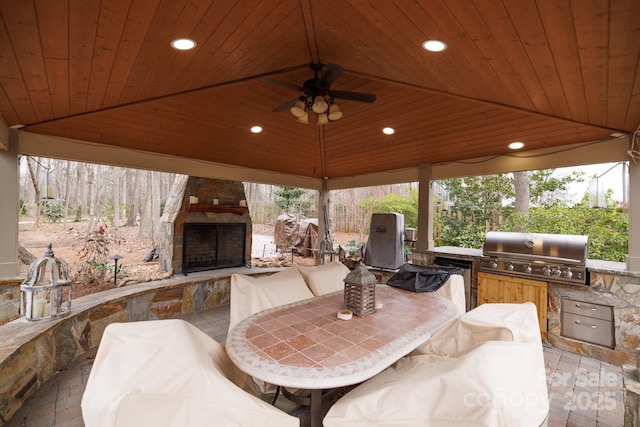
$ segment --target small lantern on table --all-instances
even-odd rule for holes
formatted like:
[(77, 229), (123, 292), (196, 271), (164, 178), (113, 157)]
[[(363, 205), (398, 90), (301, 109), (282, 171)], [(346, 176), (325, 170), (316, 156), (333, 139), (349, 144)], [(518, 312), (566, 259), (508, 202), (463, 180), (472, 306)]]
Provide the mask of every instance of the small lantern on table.
[(375, 296), (376, 278), (361, 262), (355, 269), (348, 273), (344, 280), (344, 303), (345, 307), (353, 312), (356, 316), (363, 317), (376, 311), (376, 300)]
[(67, 263), (63, 260), (54, 256), (50, 242), (43, 258), (36, 259), (30, 266), (27, 276), (20, 286), (21, 295), (20, 312), (24, 319), (28, 321), (35, 321), (50, 320), (68, 315), (70, 311), (72, 294), (71, 289), (71, 280), (69, 276)]

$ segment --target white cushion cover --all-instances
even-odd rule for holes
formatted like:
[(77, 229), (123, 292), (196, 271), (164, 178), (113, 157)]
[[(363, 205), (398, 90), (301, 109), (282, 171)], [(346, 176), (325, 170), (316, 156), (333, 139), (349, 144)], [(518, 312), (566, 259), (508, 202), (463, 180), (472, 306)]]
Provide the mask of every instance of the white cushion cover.
[(491, 341), (480, 345), (462, 356), (455, 358), (432, 355), (421, 355), (408, 357), (352, 390), (334, 404), (324, 419), (324, 427), (392, 426), (397, 427), (443, 427), (447, 426), (466, 427), (482, 426), (495, 427), (539, 426), (547, 417), (549, 406), (541, 343)]
[(232, 274), (231, 279), (230, 310), (230, 317), (229, 332), (239, 322), (260, 311), (314, 297), (301, 274), (295, 268), (288, 268), (268, 276), (258, 277), (253, 277), (243, 274)]
[(424, 344), (416, 349), (412, 354), (433, 354), (445, 356), (454, 356), (467, 351), (479, 344), (488, 340), (533, 342), (541, 343), (541, 337), (538, 320), (536, 306), (530, 302), (520, 304), (504, 303), (495, 303), (483, 304), (464, 314), (436, 333)]
[(299, 426), (299, 419), (288, 415), (245, 391), (252, 389), (251, 379), (235, 367), (228, 357), (223, 346), (189, 323), (178, 319), (110, 324), (105, 330), (82, 399), (81, 406), (84, 422), (87, 427), (129, 426), (133, 427), (186, 426)]
[(351, 270), (339, 261), (334, 261), (318, 266), (306, 266), (294, 265), (293, 268), (296, 268), (302, 275), (310, 290), (315, 296), (319, 296), (338, 291), (344, 290), (344, 279)]
[(453, 301), (458, 309), (460, 314), (465, 313), (466, 309), (466, 304), (464, 284), (464, 279), (462, 275), (454, 274), (449, 277), (446, 283), (433, 293)]

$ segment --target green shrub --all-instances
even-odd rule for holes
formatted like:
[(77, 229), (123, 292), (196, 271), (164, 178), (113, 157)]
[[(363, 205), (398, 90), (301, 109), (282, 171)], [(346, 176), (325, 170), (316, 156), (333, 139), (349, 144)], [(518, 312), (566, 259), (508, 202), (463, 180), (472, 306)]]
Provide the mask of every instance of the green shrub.
[(57, 222), (64, 217), (64, 208), (61, 203), (49, 200), (43, 200), (42, 205), (41, 212), (46, 218), (48, 222), (56, 223)]

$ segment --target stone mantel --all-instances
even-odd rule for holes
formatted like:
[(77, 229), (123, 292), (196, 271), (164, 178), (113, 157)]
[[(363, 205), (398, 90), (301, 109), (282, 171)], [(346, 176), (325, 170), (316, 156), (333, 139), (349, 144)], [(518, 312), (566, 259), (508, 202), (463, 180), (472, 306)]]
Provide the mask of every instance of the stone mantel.
[(187, 204), (187, 212), (199, 212), (222, 213), (234, 213), (239, 215), (248, 214), (249, 212), (248, 207), (227, 205), (198, 204)]

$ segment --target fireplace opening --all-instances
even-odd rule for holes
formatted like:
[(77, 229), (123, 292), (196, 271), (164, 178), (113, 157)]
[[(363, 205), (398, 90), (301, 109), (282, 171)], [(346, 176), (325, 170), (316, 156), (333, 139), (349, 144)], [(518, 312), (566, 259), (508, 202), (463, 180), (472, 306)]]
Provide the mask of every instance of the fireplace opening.
[(245, 252), (246, 238), (246, 223), (184, 223), (183, 244), (183, 259), (182, 266), (184, 276), (191, 272), (246, 266)]

